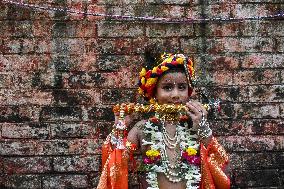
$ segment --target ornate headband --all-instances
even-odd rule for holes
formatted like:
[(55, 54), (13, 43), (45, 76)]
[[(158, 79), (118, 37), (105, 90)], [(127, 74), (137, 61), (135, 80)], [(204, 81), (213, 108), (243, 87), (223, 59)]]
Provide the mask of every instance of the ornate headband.
[(194, 67), (193, 62), (182, 54), (165, 54), (165, 53), (161, 56), (161, 60), (157, 62), (159, 64), (156, 66), (151, 70), (151, 69), (147, 71), (145, 68), (142, 68), (142, 72), (141, 70), (140, 75), (138, 86), (139, 84), (138, 92), (143, 96), (145, 100), (150, 101), (151, 104), (156, 102), (155, 101), (153, 97), (154, 93), (154, 91), (159, 77), (164, 73), (174, 68), (184, 68), (188, 82), (190, 88), (189, 93), (189, 95), (191, 95), (193, 87), (193, 83), (192, 81), (194, 77)]

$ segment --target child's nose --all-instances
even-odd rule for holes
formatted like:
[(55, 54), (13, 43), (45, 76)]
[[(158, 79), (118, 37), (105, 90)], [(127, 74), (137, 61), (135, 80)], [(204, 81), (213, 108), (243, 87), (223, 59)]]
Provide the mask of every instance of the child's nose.
[(175, 87), (172, 92), (172, 97), (174, 98), (178, 98), (179, 96), (179, 92), (177, 88)]

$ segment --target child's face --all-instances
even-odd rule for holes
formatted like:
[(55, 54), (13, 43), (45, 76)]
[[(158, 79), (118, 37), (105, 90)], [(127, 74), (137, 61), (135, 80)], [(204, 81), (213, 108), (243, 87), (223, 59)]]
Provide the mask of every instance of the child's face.
[(189, 99), (189, 91), (188, 87), (187, 80), (185, 73), (179, 72), (174, 72), (172, 73), (168, 73), (161, 77), (158, 82), (157, 85), (156, 95), (156, 99), (159, 104), (185, 104)]

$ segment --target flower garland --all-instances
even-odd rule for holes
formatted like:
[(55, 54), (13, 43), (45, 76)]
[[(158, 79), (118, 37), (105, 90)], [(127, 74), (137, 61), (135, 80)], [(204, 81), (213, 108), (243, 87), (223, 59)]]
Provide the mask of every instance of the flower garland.
[[(161, 130), (161, 121), (156, 117), (150, 119), (146, 122), (143, 131), (144, 135), (145, 133), (146, 138), (142, 140), (142, 145), (150, 145), (150, 149), (146, 151), (146, 155), (143, 159), (144, 167), (147, 172), (146, 179), (149, 185), (148, 189), (159, 189), (158, 186), (157, 173), (164, 173), (169, 180), (174, 183), (186, 180), (186, 189), (195, 189), (199, 188), (199, 183), (201, 179), (200, 167), (199, 144), (197, 141), (198, 136), (195, 134), (191, 134), (192, 129), (187, 129), (187, 121), (180, 121), (176, 128), (176, 143), (178, 143), (180, 152), (180, 157), (175, 165), (171, 165), (168, 158), (166, 151), (166, 147), (167, 145), (165, 141), (166, 140), (165, 135)], [(176, 170), (180, 170), (177, 173)]]

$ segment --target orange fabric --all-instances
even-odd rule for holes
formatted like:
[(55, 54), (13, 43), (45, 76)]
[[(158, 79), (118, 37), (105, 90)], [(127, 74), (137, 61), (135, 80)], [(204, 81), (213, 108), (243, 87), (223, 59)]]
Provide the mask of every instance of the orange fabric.
[(102, 166), (103, 168), (100, 180), (97, 189), (128, 189), (128, 163), (127, 150), (116, 149), (112, 150), (111, 145), (112, 144), (108, 143), (103, 145), (102, 152)]
[(223, 148), (217, 141), (214, 137), (213, 137), (207, 147), (207, 149), (202, 143), (200, 148), (201, 160), (201, 172), (202, 176), (201, 181), (201, 189), (229, 189), (230, 187), (230, 180), (225, 174), (223, 169), (228, 162), (228, 156)]
[[(213, 137), (207, 147), (207, 149), (202, 143), (200, 147), (201, 163), (201, 172), (202, 176), (200, 185), (200, 189), (230, 189), (230, 181), (223, 171), (223, 169), (228, 162), (228, 156), (223, 148), (217, 141), (214, 137)], [(127, 151), (118, 149), (112, 150), (110, 142), (103, 145), (102, 152), (102, 162), (103, 168), (100, 180), (97, 189), (128, 189), (128, 162)]]

